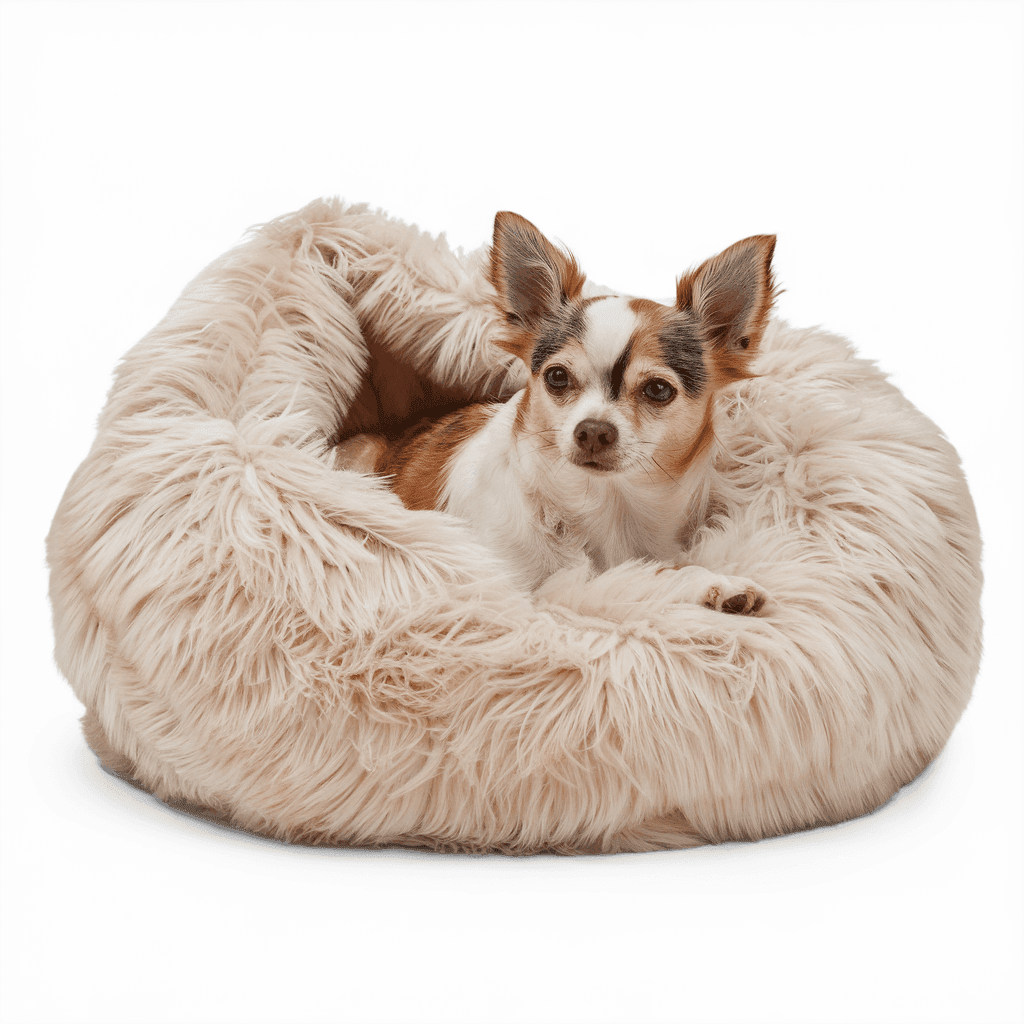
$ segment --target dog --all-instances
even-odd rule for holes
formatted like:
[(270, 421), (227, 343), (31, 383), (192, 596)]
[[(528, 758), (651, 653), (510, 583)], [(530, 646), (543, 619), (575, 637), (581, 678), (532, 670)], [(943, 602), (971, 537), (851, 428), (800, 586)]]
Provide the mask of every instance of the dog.
[(505, 329), (496, 343), (525, 364), (529, 382), (508, 401), (475, 403), (435, 420), (421, 422), (396, 438), (361, 433), (336, 448), (336, 468), (390, 476), (392, 489), (410, 509), (439, 509), (467, 520), (484, 543), (506, 559), (520, 584), (533, 591), (556, 572), (586, 564), (598, 572), (632, 559), (656, 560), (685, 575), (680, 598), (726, 613), (756, 614), (765, 606), (766, 594), (753, 582), (686, 564), (682, 551), (708, 514), (714, 433), (711, 418), (717, 394), (749, 375), (775, 298), (772, 265), (775, 235), (758, 235), (739, 241), (677, 280), (675, 306), (619, 295), (582, 296), (585, 277), (573, 256), (553, 245), (529, 220), (509, 211), (496, 214), (489, 270)]

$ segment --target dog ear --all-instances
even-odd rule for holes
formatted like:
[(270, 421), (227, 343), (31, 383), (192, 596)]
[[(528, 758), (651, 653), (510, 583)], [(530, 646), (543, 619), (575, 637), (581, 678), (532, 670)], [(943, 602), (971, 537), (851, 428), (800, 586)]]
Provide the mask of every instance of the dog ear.
[(696, 317), (703, 330), (719, 369), (726, 378), (737, 379), (749, 375), (748, 367), (760, 343), (776, 293), (771, 263), (776, 241), (775, 235), (756, 235), (738, 242), (682, 277), (677, 283), (677, 308)]
[(491, 250), (491, 281), (496, 290), (510, 326), (535, 333), (545, 321), (555, 315), (562, 304), (579, 296), (585, 278), (573, 257), (557, 248), (530, 222), (515, 213), (501, 211), (495, 216), (493, 244)]

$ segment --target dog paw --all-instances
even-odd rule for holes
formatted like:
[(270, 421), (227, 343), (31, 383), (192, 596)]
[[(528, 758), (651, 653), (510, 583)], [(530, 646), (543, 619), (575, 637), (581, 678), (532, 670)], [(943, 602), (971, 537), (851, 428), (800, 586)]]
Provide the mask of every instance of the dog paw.
[(763, 608), (767, 600), (767, 594), (759, 587), (751, 581), (738, 577), (719, 576), (707, 590), (701, 603), (704, 607), (729, 614), (755, 615)]
[(727, 614), (756, 615), (765, 605), (768, 599), (767, 593), (755, 583), (745, 578), (717, 574), (699, 566), (686, 565), (671, 567), (672, 571), (678, 573), (682, 583), (682, 599)]

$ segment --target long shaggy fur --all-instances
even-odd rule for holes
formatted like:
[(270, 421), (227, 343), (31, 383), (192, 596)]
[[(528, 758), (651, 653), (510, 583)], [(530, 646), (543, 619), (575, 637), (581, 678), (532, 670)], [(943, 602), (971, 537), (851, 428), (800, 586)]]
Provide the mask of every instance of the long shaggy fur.
[(68, 485), (48, 538), (57, 661), (83, 703), (86, 737), (106, 765), (164, 799), (286, 841), (323, 844), (403, 844), (462, 851), (637, 851), (769, 836), (847, 819), (879, 806), (937, 756), (968, 701), (980, 654), (980, 543), (976, 517), (955, 452), (937, 428), (839, 337), (770, 322), (753, 378), (732, 387), (716, 411), (711, 523), (696, 533), (688, 560), (722, 573), (752, 578), (772, 595), (762, 617), (730, 616), (676, 601), (677, 574), (632, 562), (595, 577), (563, 573), (532, 596), (514, 587), (507, 569), (457, 521), (441, 513), (407, 511), (377, 478), (332, 469), (331, 442), (363, 430), (414, 420), (420, 413), (515, 390), (507, 359), (493, 343), (504, 327), (482, 254), (455, 256), (444, 243), (368, 208), (324, 200), (263, 227), (201, 274), (120, 366), (91, 451)]

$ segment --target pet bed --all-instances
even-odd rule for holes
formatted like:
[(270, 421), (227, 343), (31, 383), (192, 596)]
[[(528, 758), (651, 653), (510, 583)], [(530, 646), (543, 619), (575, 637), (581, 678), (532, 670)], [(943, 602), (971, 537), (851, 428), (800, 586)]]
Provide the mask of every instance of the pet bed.
[(533, 595), (514, 588), (507, 569), (460, 522), (442, 513), (406, 510), (381, 479), (334, 468), (332, 445), (357, 431), (398, 428), (429, 412), (512, 393), (521, 380), (491, 339), (498, 324), (483, 251), (467, 254), (366, 206), (320, 201), (260, 228), (195, 278), (163, 320), (120, 364), (90, 452), (70, 482), (47, 538), (57, 662), (85, 707), (84, 733), (104, 765), (168, 802), (285, 841), (520, 853), (641, 851), (765, 837), (849, 819), (882, 805), (938, 755), (968, 701), (980, 656), (980, 540), (974, 509), (954, 450), (937, 428), (840, 337), (770, 322), (753, 378), (734, 386), (715, 411), (717, 515), (693, 538), (690, 561), (759, 582), (771, 599), (758, 617), (728, 615), (675, 600), (675, 575), (646, 562), (622, 565), (593, 578), (560, 576)]

